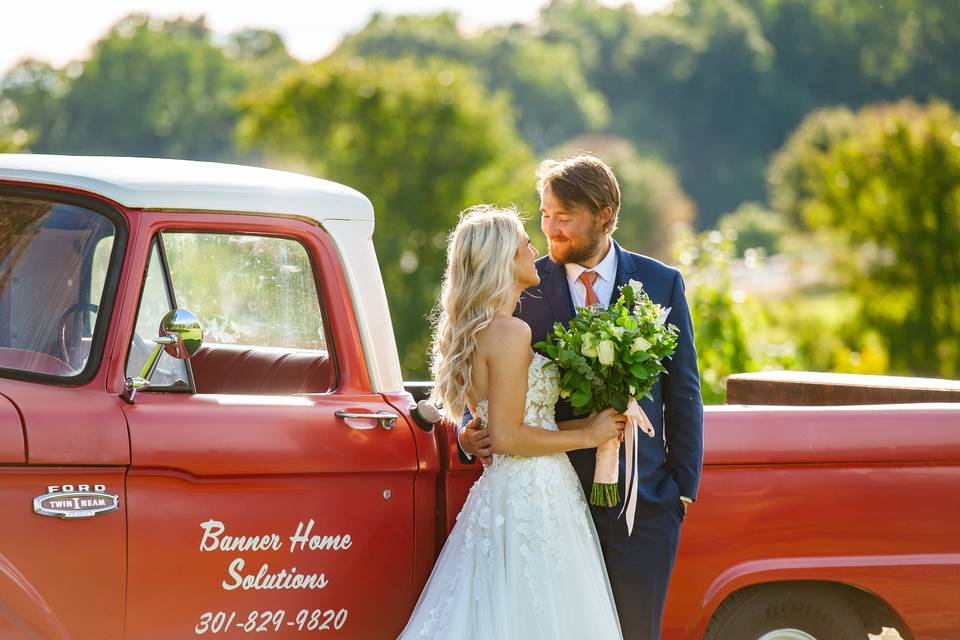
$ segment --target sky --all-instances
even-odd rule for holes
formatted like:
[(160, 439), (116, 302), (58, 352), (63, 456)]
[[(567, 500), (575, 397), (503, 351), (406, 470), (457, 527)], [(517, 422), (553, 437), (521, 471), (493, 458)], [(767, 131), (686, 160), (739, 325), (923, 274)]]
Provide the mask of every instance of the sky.
[[(103, 36), (118, 19), (132, 12), (141, 12), (160, 17), (207, 15), (207, 26), (218, 34), (226, 34), (248, 26), (275, 30), (282, 35), (291, 54), (305, 61), (312, 61), (332, 51), (343, 36), (362, 27), (373, 13), (379, 11), (386, 14), (427, 13), (450, 10), (460, 13), (462, 26), (468, 29), (478, 29), (494, 25), (534, 20), (546, 0), (328, 0), (272, 0), (254, 3), (247, 0), (168, 0), (148, 2), (141, 0), (92, 0), (88, 2), (61, 0), (0, 0), (0, 74), (24, 58), (33, 57), (58, 66), (87, 57), (91, 44)], [(671, 0), (601, 0), (604, 4), (617, 5), (630, 1), (642, 12), (659, 11), (671, 4)]]

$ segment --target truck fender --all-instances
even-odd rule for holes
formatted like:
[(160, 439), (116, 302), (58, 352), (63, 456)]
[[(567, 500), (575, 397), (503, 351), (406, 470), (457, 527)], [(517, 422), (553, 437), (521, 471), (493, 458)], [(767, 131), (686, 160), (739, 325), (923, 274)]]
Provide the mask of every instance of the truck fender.
[(737, 564), (726, 569), (716, 577), (705, 592), (701, 609), (707, 618), (711, 617), (723, 601), (732, 593), (749, 586), (792, 581), (806, 581), (822, 583), (831, 583), (865, 589), (857, 583), (855, 576), (861, 569), (892, 564), (900, 564), (904, 562), (904, 557), (882, 556), (833, 556), (831, 557), (794, 557), (772, 558), (748, 561)]
[(69, 639), (69, 634), (42, 596), (27, 579), (4, 555), (0, 552), (0, 618), (5, 619), (22, 637), (29, 638)]

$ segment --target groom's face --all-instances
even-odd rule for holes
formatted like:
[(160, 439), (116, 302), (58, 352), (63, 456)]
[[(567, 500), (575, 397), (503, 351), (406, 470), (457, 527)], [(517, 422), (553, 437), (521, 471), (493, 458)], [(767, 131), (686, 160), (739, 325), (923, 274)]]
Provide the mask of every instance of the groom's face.
[(558, 198), (547, 185), (541, 196), (541, 229), (548, 241), (549, 254), (552, 260), (559, 264), (575, 263), (580, 264), (593, 262), (597, 255), (606, 248), (605, 238), (606, 234), (600, 216), (595, 215), (585, 206), (578, 203), (564, 201)]

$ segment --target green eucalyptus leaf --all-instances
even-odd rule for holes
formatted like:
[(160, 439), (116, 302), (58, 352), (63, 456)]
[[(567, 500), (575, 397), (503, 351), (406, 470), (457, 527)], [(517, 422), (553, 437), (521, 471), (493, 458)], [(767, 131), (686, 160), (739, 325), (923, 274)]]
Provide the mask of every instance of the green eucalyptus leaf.
[(571, 404), (574, 408), (585, 407), (589, 403), (592, 398), (592, 395), (589, 390), (587, 391), (578, 390), (571, 395)]
[(640, 379), (644, 379), (648, 374), (647, 370), (641, 363), (637, 363), (631, 366), (630, 371), (636, 378)]

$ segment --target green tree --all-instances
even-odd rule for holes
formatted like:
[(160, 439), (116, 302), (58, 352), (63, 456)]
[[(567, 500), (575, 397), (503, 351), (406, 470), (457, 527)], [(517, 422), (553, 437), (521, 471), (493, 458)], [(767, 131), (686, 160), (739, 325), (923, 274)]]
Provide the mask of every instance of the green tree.
[(18, 136), (16, 132), (12, 132), (0, 129), (0, 153), (14, 153), (22, 150), (25, 141), (24, 137), (27, 133), (22, 130), (17, 130), (24, 133)]
[[(349, 184), (369, 195), (379, 216), (374, 236), (405, 373), (409, 376), (427, 375), (428, 314), (436, 301), (445, 261), (446, 238), (462, 209), (474, 203), (478, 192), (474, 180), (489, 185), (500, 181), (516, 184), (515, 167), (531, 164), (530, 152), (517, 137), (505, 99), (488, 95), (477, 83), (469, 69), (457, 64), (435, 61), (421, 66), (409, 59), (390, 62), (334, 57), (293, 73), (250, 104), (241, 128), (241, 139), (265, 148), (275, 162), (295, 163), (310, 172)], [(496, 198), (514, 198), (501, 191)]]
[(477, 38), (467, 36), (460, 30), (457, 13), (447, 11), (429, 15), (405, 15), (389, 16), (377, 11), (361, 29), (345, 37), (336, 53), (367, 58), (395, 59), (408, 57), (417, 59), (440, 58), (468, 65), (477, 64), (482, 57), (481, 44)]
[(541, 151), (556, 143), (584, 132), (599, 130), (606, 125), (609, 114), (605, 98), (592, 87), (585, 76), (576, 50), (568, 44), (544, 42), (527, 28), (514, 26), (510, 28), (488, 31), (483, 38), (484, 46), (480, 67), (485, 70), (486, 84), (492, 90), (503, 90), (510, 96), (516, 114), (518, 130), (534, 148)]
[(541, 150), (585, 131), (595, 130), (607, 124), (608, 111), (605, 99), (587, 80), (577, 50), (568, 43), (546, 42), (526, 24), (490, 29), (477, 36), (466, 36), (460, 31), (456, 14), (446, 12), (435, 15), (387, 17), (377, 13), (364, 28), (346, 37), (337, 54), (389, 60), (407, 56), (423, 60), (434, 58), (460, 62), (473, 68), (476, 77), (492, 92), (503, 91), (511, 103), (520, 133), (536, 149)]
[(629, 139), (642, 153), (657, 155), (676, 168), (684, 188), (697, 203), (701, 228), (712, 228), (720, 214), (734, 210), (742, 201), (764, 199), (763, 180), (767, 157), (779, 147), (810, 110), (841, 103), (857, 108), (869, 102), (911, 96), (924, 101), (935, 95), (960, 103), (960, 69), (955, 52), (960, 43), (960, 5), (954, 2), (898, 0), (678, 0), (667, 15), (638, 15), (632, 6), (606, 7), (597, 0), (553, 0), (541, 13), (542, 30), (547, 41), (572, 44), (579, 53), (588, 79), (605, 95), (611, 111), (609, 131)]
[(80, 69), (76, 64), (68, 67), (69, 71), (56, 69), (47, 63), (36, 60), (26, 60), (19, 63), (6, 74), (0, 82), (0, 125), (12, 131), (19, 130), (25, 131), (32, 146), (39, 144), (42, 150), (42, 141), (63, 135), (66, 122), (62, 101), (70, 86), (71, 78)]
[(635, 92), (643, 91), (645, 87), (628, 87), (623, 85), (624, 71), (628, 69), (630, 63), (622, 57), (624, 45), (636, 35), (638, 26), (641, 20), (631, 3), (624, 3), (618, 7), (611, 7), (594, 0), (553, 0), (541, 10), (540, 20), (544, 37), (548, 42), (571, 44), (581, 60), (586, 75), (597, 88), (612, 101), (620, 101), (624, 91)]
[(844, 106), (818, 110), (808, 115), (772, 158), (767, 171), (769, 195), (773, 209), (783, 215), (792, 225), (799, 226), (803, 224), (803, 206), (810, 198), (815, 184), (809, 183), (807, 174), (810, 166), (814, 165), (823, 154), (835, 144), (849, 137), (857, 126), (856, 118), (853, 112)]
[(735, 0), (700, 0), (696, 2), (678, 2), (670, 15), (639, 16), (631, 6), (605, 7), (596, 0), (555, 0), (543, 10), (542, 18), (548, 40), (572, 43), (582, 55), (589, 79), (605, 94), (611, 109), (611, 131), (632, 141), (642, 153), (659, 156), (676, 168), (685, 191), (697, 202), (702, 227), (712, 227), (721, 212), (732, 210), (745, 198), (761, 199), (765, 153), (780, 143), (767, 141), (770, 115), (759, 97), (775, 53), (751, 11)]
[(922, 99), (937, 95), (955, 101), (960, 100), (960, 80), (957, 76), (956, 48), (960, 41), (960, 4), (948, 1), (886, 0), (882, 2), (867, 0), (740, 0), (755, 11), (768, 38), (776, 46), (775, 73), (780, 88), (791, 86), (790, 96), (798, 102), (799, 114), (818, 106), (841, 103), (857, 107), (867, 102), (907, 95)]
[[(852, 125), (821, 148), (788, 142), (778, 160), (792, 179), (774, 183), (774, 189), (787, 191), (773, 196), (780, 201), (792, 203), (805, 223), (814, 228), (832, 231), (844, 248), (836, 256), (838, 272), (849, 275), (849, 288), (859, 297), (863, 325), (879, 333), (889, 352), (891, 367), (900, 372), (956, 376), (960, 359), (960, 122), (960, 116), (945, 103), (935, 102), (925, 107), (906, 101), (895, 104), (867, 107), (853, 115)], [(802, 127), (797, 135), (808, 136), (809, 130)]]
[(12, 153), (22, 150), (29, 141), (30, 136), (29, 132), (24, 129), (16, 128), (17, 115), (17, 111), (12, 102), (0, 96), (0, 153)]
[(214, 42), (202, 18), (162, 20), (136, 14), (120, 20), (106, 37), (95, 43), (89, 62), (69, 64), (63, 73), (42, 64), (21, 65), (3, 81), (3, 96), (13, 102), (23, 121), (17, 125), (35, 134), (31, 149), (38, 152), (133, 155), (203, 159), (221, 159), (233, 157), (233, 131), (237, 118), (236, 98), (247, 85), (247, 79)]
[(735, 299), (730, 274), (730, 263), (734, 255), (733, 236), (719, 231), (711, 231), (698, 236), (687, 234), (681, 238), (676, 247), (678, 260), (684, 275), (695, 334), (695, 338), (704, 404), (722, 404), (725, 400), (725, 383), (730, 374), (752, 370), (757, 366), (750, 350), (750, 318), (741, 302)]
[(724, 230), (729, 229), (735, 233), (735, 252), (738, 257), (743, 257), (746, 251), (753, 249), (761, 249), (766, 256), (778, 253), (780, 246), (780, 239), (786, 233), (787, 229), (782, 217), (779, 213), (767, 209), (758, 203), (748, 202), (741, 205), (736, 211), (721, 217), (718, 227)]
[(232, 154), (233, 129), (238, 118), (233, 102), (244, 87), (244, 78), (227, 61), (222, 50), (213, 44), (203, 19), (162, 21), (141, 15), (133, 15), (119, 22), (106, 37), (95, 45), (91, 58), (64, 98), (64, 108), (68, 115), (68, 124), (62, 138), (50, 144), (67, 153), (143, 154), (153, 156), (204, 159), (229, 158)]

